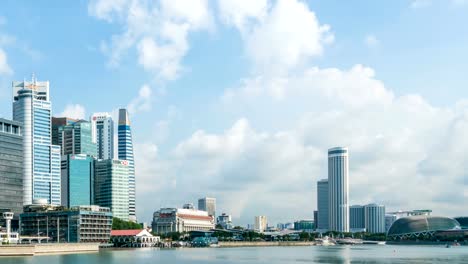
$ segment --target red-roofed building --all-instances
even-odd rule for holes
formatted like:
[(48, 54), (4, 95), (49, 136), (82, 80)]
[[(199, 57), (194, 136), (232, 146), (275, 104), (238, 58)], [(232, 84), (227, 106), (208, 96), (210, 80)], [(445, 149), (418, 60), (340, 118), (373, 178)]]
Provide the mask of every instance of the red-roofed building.
[(139, 247), (137, 248), (146, 247), (153, 247), (158, 245), (160, 241), (160, 236), (154, 236), (145, 229), (138, 229), (134, 230), (111, 230), (111, 236), (110, 240), (114, 247)]
[(159, 234), (165, 234), (173, 232), (207, 231), (215, 228), (214, 218), (208, 215), (207, 211), (202, 211), (187, 207), (182, 209), (178, 208), (162, 208), (153, 214), (153, 218), (152, 227), (153, 232)]

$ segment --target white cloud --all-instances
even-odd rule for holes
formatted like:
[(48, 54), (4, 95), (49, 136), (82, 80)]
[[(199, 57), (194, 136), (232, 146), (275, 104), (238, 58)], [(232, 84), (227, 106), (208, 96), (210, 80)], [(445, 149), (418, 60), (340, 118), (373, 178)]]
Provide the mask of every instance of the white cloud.
[(86, 119), (86, 112), (85, 107), (79, 104), (67, 104), (63, 112), (60, 113), (56, 116), (61, 117), (67, 117), (77, 119)]
[(9, 75), (13, 74), (13, 70), (11, 68), (8, 63), (7, 56), (7, 55), (4, 50), (0, 48), (0, 75)]
[(243, 5), (242, 1), (232, 1), (220, 2), (220, 7), (221, 15), (226, 23), (234, 25), (240, 30), (245, 41), (246, 51), (249, 56), (254, 62), (258, 69), (264, 70), (283, 71), (293, 68), (306, 62), (312, 57), (323, 54), (323, 46), (334, 41), (334, 36), (330, 31), (330, 26), (320, 24), (314, 12), (311, 11), (306, 4), (296, 0), (279, 0), (277, 1), (260, 1), (256, 4)]
[(178, 78), (183, 68), (180, 62), (189, 50), (188, 39), (189, 33), (204, 30), (210, 30), (214, 27), (212, 15), (209, 9), (207, 0), (196, 0), (192, 1), (174, 0), (150, 1), (139, 0), (131, 1), (121, 0), (117, 1), (99, 0), (90, 2), (88, 9), (89, 14), (111, 23), (120, 23), (125, 31), (121, 34), (114, 35), (110, 42), (102, 42), (101, 48), (109, 57), (110, 65), (115, 66), (119, 64), (122, 57), (132, 48), (136, 48), (139, 63), (149, 72), (155, 75), (155, 77), (164, 80), (172, 80)]
[(151, 110), (152, 104), (152, 90), (149, 85), (146, 85), (146, 84), (141, 87), (139, 91), (138, 96), (131, 100), (129, 104), (127, 106), (128, 111), (132, 114), (143, 111), (147, 111)]
[(369, 47), (369, 48), (373, 48), (379, 45), (380, 43), (379, 39), (374, 35), (370, 34), (371, 35), (367, 35), (364, 40), (365, 45)]

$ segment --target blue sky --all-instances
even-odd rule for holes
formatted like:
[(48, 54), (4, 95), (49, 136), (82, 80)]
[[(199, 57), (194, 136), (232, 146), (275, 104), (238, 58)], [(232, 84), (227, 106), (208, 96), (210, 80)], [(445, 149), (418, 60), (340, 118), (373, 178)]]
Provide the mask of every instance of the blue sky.
[(351, 203), (383, 203), (391, 210), (429, 207), (439, 214), (458, 215), (465, 213), (461, 208), (468, 197), (465, 150), (468, 146), (464, 137), (468, 132), (468, 88), (468, 48), (468, 2), (461, 0), (397, 0), (393, 1), (281, 0), (234, 1), (230, 0), (158, 1), (134, 0), (50, 2), (46, 6), (38, 1), (1, 1), (0, 6), (0, 116), (11, 118), (11, 80), (30, 79), (32, 71), (41, 80), (50, 80), (54, 114), (87, 117), (93, 112), (112, 111), (125, 105), (131, 109), (136, 149), (138, 217), (148, 222), (153, 211), (163, 206), (177, 206), (205, 195), (217, 196), (219, 212), (231, 213), (239, 224), (251, 223), (255, 214), (266, 214), (272, 223), (312, 217), (316, 201), (316, 181), (326, 176), (326, 149), (338, 145), (349, 145), (351, 154)]

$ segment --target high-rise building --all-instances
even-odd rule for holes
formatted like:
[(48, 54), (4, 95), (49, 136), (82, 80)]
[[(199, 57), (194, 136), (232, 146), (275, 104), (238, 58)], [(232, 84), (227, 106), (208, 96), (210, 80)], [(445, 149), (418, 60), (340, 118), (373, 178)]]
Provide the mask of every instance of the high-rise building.
[(205, 198), (200, 198), (198, 201), (198, 210), (204, 211), (208, 212), (208, 215), (212, 216), (215, 220), (216, 218), (216, 200), (215, 198), (203, 197)]
[(87, 121), (83, 120), (79, 120), (71, 121), (74, 119), (64, 118), (58, 118), (52, 117), (52, 144), (61, 146), (62, 155), (75, 154), (86, 154), (95, 157), (97, 156), (97, 148), (96, 143), (93, 143), (92, 140), (91, 123)]
[(386, 232), (385, 221), (385, 205), (369, 204), (365, 206), (365, 223), (366, 231), (369, 233), (384, 233)]
[(84, 154), (69, 154), (62, 156), (61, 168), (62, 200), (62, 205), (69, 208), (77, 206), (88, 206), (94, 204), (94, 157)]
[(316, 223), (318, 231), (327, 231), (329, 228), (329, 203), (328, 201), (329, 197), (328, 193), (329, 189), (328, 184), (328, 179), (322, 179), (317, 182), (317, 200), (318, 218), (318, 222)]
[(126, 109), (119, 109), (118, 136), (118, 158), (121, 160), (127, 160), (129, 173), (128, 177), (129, 181), (128, 183), (129, 193), (129, 210), (130, 220), (137, 222), (136, 221), (136, 194), (135, 169), (133, 149), (132, 136), (131, 125), (128, 112)]
[(329, 207), (329, 231), (345, 232), (349, 232), (349, 181), (348, 148), (338, 147), (336, 148), (328, 149), (328, 165)]
[(232, 229), (233, 227), (232, 223), (232, 219), (231, 215), (225, 214), (227, 213), (222, 213), (221, 215), (217, 217), (217, 224), (221, 226), (224, 229)]
[(97, 159), (114, 159), (114, 123), (112, 118), (109, 113), (94, 113), (91, 117), (92, 141), (93, 143), (97, 144)]
[(318, 210), (314, 210), (313, 215), (314, 217), (315, 229), (319, 228), (317, 227), (318, 225)]
[(365, 230), (365, 213), (364, 206), (358, 205), (352, 205), (354, 206), (350, 206), (349, 211), (350, 209), (350, 231), (353, 232), (360, 232)]
[(110, 208), (114, 216), (123, 220), (128, 221), (129, 219), (129, 202), (128, 179), (128, 161), (124, 160), (95, 160), (95, 182), (94, 186), (95, 192), (95, 202), (97, 205)]
[(254, 228), (256, 231), (263, 232), (267, 229), (267, 217), (265, 216), (255, 216)]
[(0, 209), (5, 209), (14, 213), (15, 216), (22, 212), (23, 204), (23, 154), (23, 141), (21, 123), (1, 118), (0, 119)]
[(60, 147), (51, 144), (51, 106), (48, 81), (40, 82), (33, 77), (32, 82), (24, 81), (16, 81), (12, 83), (13, 93), (13, 119), (22, 123), (23, 141), (23, 205), (32, 204), (33, 199), (46, 199), (49, 204), (61, 205), (60, 160)]

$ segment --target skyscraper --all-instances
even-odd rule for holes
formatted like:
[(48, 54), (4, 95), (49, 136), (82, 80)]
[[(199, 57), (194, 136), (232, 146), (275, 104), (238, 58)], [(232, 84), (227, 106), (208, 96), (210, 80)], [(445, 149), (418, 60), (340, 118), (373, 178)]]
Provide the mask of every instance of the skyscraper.
[(348, 160), (348, 148), (337, 147), (328, 150), (328, 175), (329, 197), (329, 231), (345, 232), (349, 232), (349, 188), (348, 173), (349, 169)]
[(94, 113), (91, 117), (92, 141), (93, 143), (97, 144), (97, 159), (114, 159), (114, 123), (110, 114), (108, 113)]
[(0, 118), (0, 197), (0, 209), (4, 209), (11, 211), (17, 215), (22, 212), (23, 206), (23, 156), (23, 141), (21, 123)]
[(385, 233), (386, 231), (385, 220), (385, 205), (369, 204), (365, 206), (365, 221), (366, 231), (369, 233)]
[(93, 143), (92, 139), (91, 124), (89, 121), (81, 120), (75, 120), (67, 118), (58, 118), (52, 117), (52, 144), (61, 146), (62, 155), (75, 154), (86, 154), (90, 156), (97, 157), (97, 148), (96, 143)]
[(118, 137), (118, 158), (121, 160), (128, 160), (128, 169), (129, 173), (128, 177), (129, 181), (128, 183), (129, 193), (129, 215), (131, 220), (136, 222), (136, 194), (135, 169), (132, 138), (131, 125), (128, 112), (126, 109), (119, 109)]
[(325, 231), (329, 229), (329, 200), (328, 193), (329, 189), (328, 184), (328, 180), (326, 179), (322, 179), (317, 182), (317, 197), (318, 221), (316, 224), (317, 228), (321, 231)]
[(351, 232), (360, 232), (364, 230), (365, 228), (365, 213), (364, 206), (358, 205), (352, 205), (354, 206), (350, 206), (350, 228)]
[(61, 174), (62, 178), (61, 180), (62, 190), (62, 205), (69, 208), (79, 206), (94, 205), (94, 161), (93, 157), (85, 154), (68, 154), (62, 156), (61, 168), (62, 170)]
[(255, 216), (255, 220), (254, 227), (256, 231), (263, 232), (267, 229), (267, 217), (265, 216)]
[(129, 207), (128, 174), (128, 161), (124, 160), (97, 160), (95, 163), (95, 182), (94, 186), (95, 192), (95, 203), (100, 206), (110, 208), (114, 216), (123, 220), (128, 221), (129, 219)]
[(59, 205), (61, 204), (60, 161), (60, 147), (51, 144), (51, 105), (49, 91), (49, 81), (39, 82), (33, 77), (32, 82), (22, 81), (16, 81), (12, 83), (13, 93), (13, 120), (23, 123), (23, 204), (32, 204), (33, 199), (47, 199), (48, 203)]
[(198, 210), (204, 211), (208, 212), (208, 215), (212, 216), (215, 220), (216, 218), (216, 200), (215, 198), (203, 197), (205, 198), (200, 198), (198, 201)]

